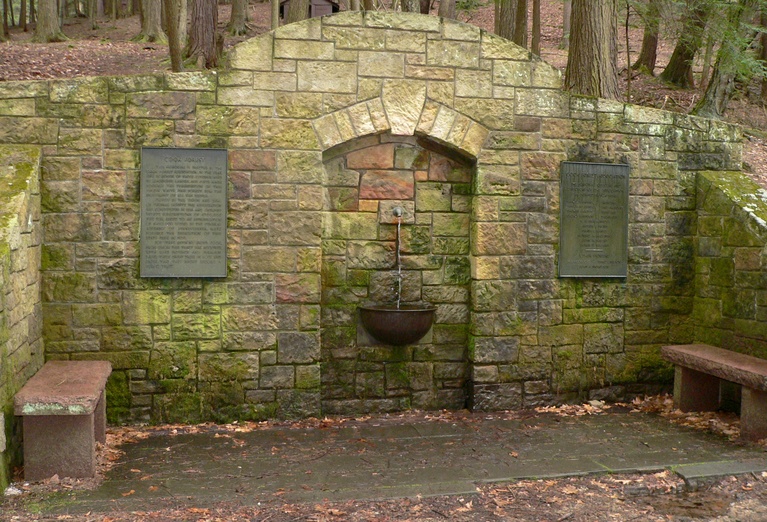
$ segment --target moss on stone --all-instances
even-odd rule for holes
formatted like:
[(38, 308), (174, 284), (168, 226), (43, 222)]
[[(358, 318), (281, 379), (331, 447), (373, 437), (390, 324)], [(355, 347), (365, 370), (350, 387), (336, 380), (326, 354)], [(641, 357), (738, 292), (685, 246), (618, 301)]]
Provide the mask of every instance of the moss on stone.
[(673, 382), (674, 376), (674, 366), (662, 358), (658, 349), (647, 349), (627, 354), (626, 363), (622, 371), (615, 376), (614, 383), (639, 383), (643, 382), (650, 383), (669, 384)]

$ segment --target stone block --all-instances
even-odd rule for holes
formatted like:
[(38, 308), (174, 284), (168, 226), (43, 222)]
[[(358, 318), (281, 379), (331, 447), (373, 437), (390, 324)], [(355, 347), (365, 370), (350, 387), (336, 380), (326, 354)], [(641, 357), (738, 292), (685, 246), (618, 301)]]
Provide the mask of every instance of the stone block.
[(391, 78), (400, 78), (404, 76), (404, 54), (395, 52), (388, 52), (384, 53), (367, 51), (360, 51), (358, 64), (360, 76), (367, 76)]
[(310, 150), (319, 150), (319, 144), (318, 139), (311, 122), (307, 120), (270, 118), (266, 118), (261, 121), (260, 131), (261, 141), (261, 145), (266, 148)]
[(384, 81), (382, 92), (382, 101), (391, 129), (392, 134), (399, 135), (413, 135), (420, 118), (426, 97), (426, 83), (418, 80), (400, 80), (393, 79)]
[(277, 334), (277, 343), (278, 355), (277, 362), (280, 364), (289, 364), (296, 363), (300, 364), (313, 363), (318, 361), (320, 356), (320, 340), (318, 334), (312, 333), (285, 332)]
[(250, 39), (237, 46), (230, 51), (228, 57), (228, 64), (233, 69), (239, 69), (269, 71), (272, 69), (273, 45), (273, 38), (271, 34), (266, 34), (256, 38)]
[(385, 170), (368, 170), (362, 176), (360, 184), (360, 192), (359, 197), (362, 199), (391, 199), (395, 200), (410, 199), (414, 197), (415, 188), (413, 176), (413, 172), (407, 171)]
[(356, 93), (357, 87), (357, 73), (356, 64), (347, 62), (330, 61), (324, 62), (299, 62), (297, 66), (298, 91), (338, 93)]
[(259, 353), (202, 353), (198, 355), (199, 363), (199, 381), (225, 382), (251, 380), (257, 379), (259, 375)]

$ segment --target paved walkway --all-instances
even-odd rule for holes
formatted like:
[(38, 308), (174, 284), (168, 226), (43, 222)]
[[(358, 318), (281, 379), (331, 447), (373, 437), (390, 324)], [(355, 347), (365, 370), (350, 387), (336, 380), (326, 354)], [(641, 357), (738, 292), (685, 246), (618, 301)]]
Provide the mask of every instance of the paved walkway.
[(277, 497), (292, 501), (307, 501), (386, 498), (421, 495), (474, 493), (476, 483), (611, 472), (616, 473), (673, 469), (691, 482), (706, 477), (767, 470), (767, 453), (760, 447), (731, 443), (722, 438), (680, 427), (656, 416), (634, 413), (614, 413), (575, 417), (558, 417), (547, 414), (512, 420), (499, 415), (457, 414), (430, 420), (422, 415), (375, 418), (315, 428), (278, 427), (241, 433), (211, 429), (202, 433), (176, 434), (158, 432), (143, 441), (124, 445), (125, 455), (109, 473), (103, 485), (95, 491), (77, 493), (56, 511), (74, 513), (160, 508), (175, 505), (202, 506), (221, 501), (251, 505)]

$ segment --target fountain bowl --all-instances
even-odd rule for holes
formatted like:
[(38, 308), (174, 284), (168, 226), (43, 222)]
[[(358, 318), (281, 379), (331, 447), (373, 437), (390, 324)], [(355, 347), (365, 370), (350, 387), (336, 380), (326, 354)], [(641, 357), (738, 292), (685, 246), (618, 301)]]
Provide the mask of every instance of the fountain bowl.
[(362, 324), (368, 333), (377, 340), (385, 344), (399, 346), (415, 343), (425, 336), (432, 325), (436, 308), (430, 305), (413, 304), (401, 305), (397, 307), (396, 303), (388, 304), (358, 306)]

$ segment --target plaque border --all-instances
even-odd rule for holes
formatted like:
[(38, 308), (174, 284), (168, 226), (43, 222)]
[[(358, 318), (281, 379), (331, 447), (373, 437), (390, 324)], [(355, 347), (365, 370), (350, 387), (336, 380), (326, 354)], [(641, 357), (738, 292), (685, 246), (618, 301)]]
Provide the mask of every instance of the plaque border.
[[(628, 230), (629, 220), (630, 188), (631, 168), (629, 164), (617, 163), (591, 162), (563, 161), (560, 164), (560, 194), (559, 229), (560, 227), (559, 240), (558, 265), (557, 268), (559, 278), (597, 278), (601, 279), (612, 278), (627, 278), (629, 239)], [(563, 261), (563, 251), (562, 244), (568, 241), (565, 237), (562, 225), (564, 218), (565, 205), (564, 204), (564, 184), (562, 180), (563, 169), (565, 165), (583, 165), (614, 168), (619, 167), (624, 168), (626, 172), (625, 180), (626, 188), (626, 214), (624, 223), (621, 230), (625, 243), (625, 249), (623, 252), (622, 266), (623, 270), (622, 273), (608, 274), (593, 274), (573, 272), (571, 273), (566, 273), (562, 271)]]
[[(228, 214), (229, 206), (228, 149), (224, 148), (201, 147), (197, 148), (191, 147), (146, 147), (140, 147), (139, 190), (139, 278), (169, 278), (173, 279), (190, 278), (226, 278), (228, 274)], [(144, 185), (141, 181), (144, 165), (144, 150), (162, 151), (166, 150), (179, 151), (211, 151), (224, 154), (224, 198), (226, 203), (223, 224), (223, 235), (225, 243), (223, 266), (204, 275), (200, 274), (145, 274), (144, 266), (142, 262), (143, 254), (143, 245), (142, 241), (144, 222), (144, 214), (142, 202), (144, 198)]]

